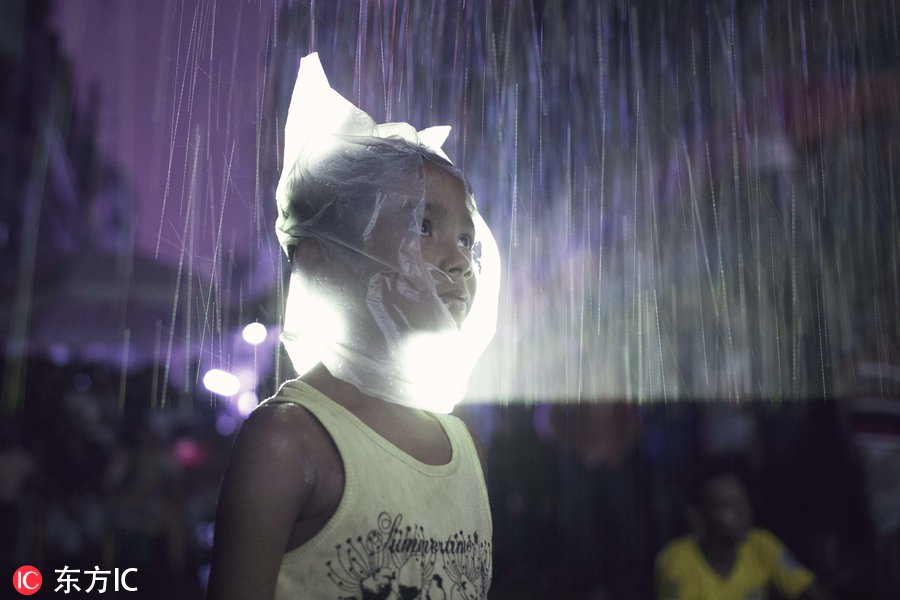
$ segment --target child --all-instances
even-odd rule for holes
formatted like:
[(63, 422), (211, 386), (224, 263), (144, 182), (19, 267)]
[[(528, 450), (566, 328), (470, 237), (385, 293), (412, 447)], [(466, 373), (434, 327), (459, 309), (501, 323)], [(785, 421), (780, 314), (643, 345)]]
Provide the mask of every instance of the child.
[(769, 531), (751, 527), (751, 508), (744, 486), (735, 474), (725, 467), (716, 465), (703, 474), (698, 483), (694, 508), (697, 512), (698, 531), (669, 543), (656, 558), (658, 600), (764, 600), (769, 597), (769, 588), (773, 585), (784, 597), (814, 600), (825, 600), (831, 597), (816, 582), (812, 573), (798, 563), (784, 545)]
[(285, 164), (278, 190), (278, 238), (293, 264), (282, 339), (301, 378), (288, 382), (246, 420), (237, 439), (221, 490), (209, 587), (209, 598), (398, 599), (485, 599), (491, 579), (491, 523), (483, 471), (483, 453), (461, 421), (446, 415), (461, 396), (469, 371), (493, 334), (498, 284), (498, 253), (464, 180), (439, 148), (450, 128), (433, 128), (420, 132), (403, 123), (378, 125), (330, 88), (315, 53), (302, 60), (286, 125)]

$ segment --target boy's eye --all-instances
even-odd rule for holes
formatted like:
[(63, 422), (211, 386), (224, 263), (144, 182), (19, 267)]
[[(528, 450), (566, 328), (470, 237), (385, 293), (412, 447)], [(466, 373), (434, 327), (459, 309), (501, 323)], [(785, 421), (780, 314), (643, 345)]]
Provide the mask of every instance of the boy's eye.
[(467, 250), (471, 250), (474, 245), (474, 241), (473, 237), (467, 234), (463, 234), (465, 235), (460, 236), (458, 243), (461, 247)]
[(427, 219), (423, 219), (420, 225), (420, 235), (430, 235), (432, 232), (432, 226), (431, 222)]

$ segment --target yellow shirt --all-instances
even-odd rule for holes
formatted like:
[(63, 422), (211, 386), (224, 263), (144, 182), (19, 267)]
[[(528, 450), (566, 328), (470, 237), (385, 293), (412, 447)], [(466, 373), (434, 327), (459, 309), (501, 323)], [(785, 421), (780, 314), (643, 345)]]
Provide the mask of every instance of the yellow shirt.
[(739, 545), (735, 562), (728, 576), (724, 578), (710, 566), (702, 553), (695, 536), (690, 535), (679, 538), (667, 545), (657, 557), (656, 568), (657, 591), (659, 600), (765, 600), (768, 596), (768, 587), (773, 584), (784, 597), (795, 598), (802, 594), (814, 579), (813, 574), (796, 562), (788, 550), (771, 532), (761, 529), (751, 529), (744, 541)]
[(340, 405), (300, 380), (288, 381), (269, 402), (293, 401), (309, 410), (330, 434), (341, 456), (345, 472), (344, 491), (336, 512), (320, 532), (302, 546), (285, 553), (278, 576), (276, 600), (363, 600), (370, 598), (449, 600), (485, 600), (491, 580), (491, 551), (492, 525), (485, 482), (474, 443), (465, 425), (457, 417), (434, 414), (450, 440), (453, 458), (446, 465), (432, 466), (421, 462), (397, 448)]

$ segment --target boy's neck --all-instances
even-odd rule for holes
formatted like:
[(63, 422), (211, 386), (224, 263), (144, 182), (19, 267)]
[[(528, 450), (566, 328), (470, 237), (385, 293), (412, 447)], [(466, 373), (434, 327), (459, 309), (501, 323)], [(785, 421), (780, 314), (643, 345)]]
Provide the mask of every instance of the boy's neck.
[(315, 388), (334, 401), (349, 409), (355, 405), (366, 402), (366, 395), (352, 385), (333, 376), (323, 364), (319, 363), (299, 379), (305, 383)]
[(452, 445), (446, 432), (436, 418), (422, 410), (392, 403), (364, 393), (351, 384), (333, 376), (321, 363), (299, 379), (305, 383), (313, 387), (354, 415), (367, 426), (403, 452), (419, 461), (429, 465), (444, 465), (449, 463), (452, 458)]
[[(363, 392), (350, 383), (333, 376), (324, 364), (320, 363), (299, 379), (305, 383), (313, 387), (354, 414), (360, 411), (375, 408), (387, 408), (395, 406), (381, 399)], [(397, 405), (398, 408), (404, 408)]]

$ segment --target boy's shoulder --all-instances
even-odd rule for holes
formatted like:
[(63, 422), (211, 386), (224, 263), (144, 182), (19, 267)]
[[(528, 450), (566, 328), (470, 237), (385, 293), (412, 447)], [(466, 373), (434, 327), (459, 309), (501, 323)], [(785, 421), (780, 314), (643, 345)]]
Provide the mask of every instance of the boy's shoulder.
[(329, 396), (298, 378), (285, 381), (273, 395), (267, 398), (257, 406), (251, 414), (250, 419), (256, 416), (262, 420), (271, 419), (274, 427), (284, 426), (289, 422), (297, 426), (318, 424), (316, 416), (318, 407), (330, 407), (336, 403)]
[(316, 388), (299, 378), (287, 380), (281, 384), (276, 392), (271, 396), (265, 399), (256, 409), (267, 406), (289, 403), (301, 405), (307, 402), (321, 400), (330, 400), (332, 399)]
[(242, 446), (252, 452), (260, 452), (263, 456), (290, 462), (302, 460), (308, 462), (321, 458), (333, 456), (333, 443), (329, 435), (314, 414), (299, 401), (307, 391), (303, 387), (289, 386), (288, 382), (280, 388), (276, 394), (262, 402), (243, 423), (236, 444)]

